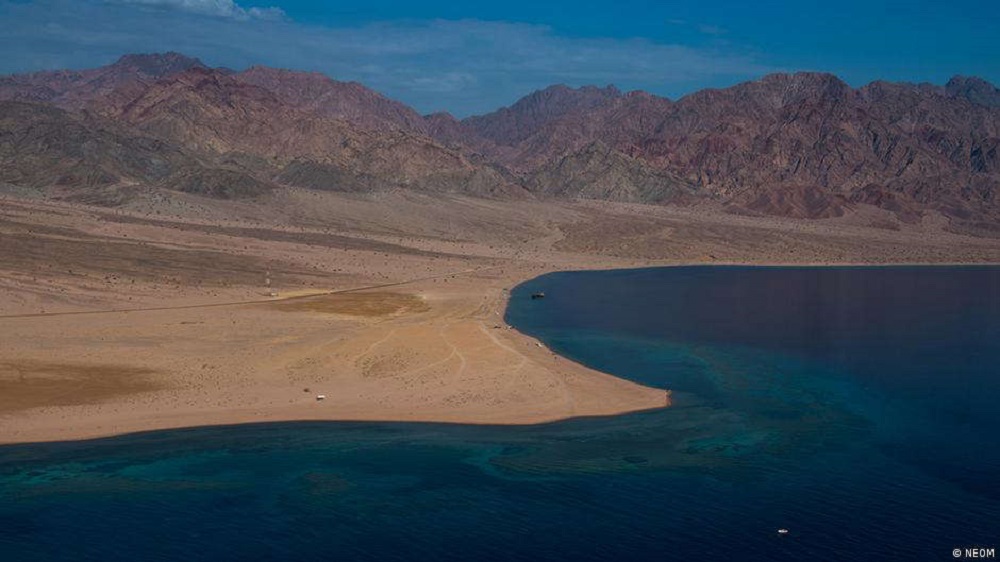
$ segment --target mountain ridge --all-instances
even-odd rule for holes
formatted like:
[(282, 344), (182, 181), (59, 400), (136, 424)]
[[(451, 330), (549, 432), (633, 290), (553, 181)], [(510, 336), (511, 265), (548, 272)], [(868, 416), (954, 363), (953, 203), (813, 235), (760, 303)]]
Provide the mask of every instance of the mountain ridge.
[[(1000, 212), (997, 194), (1000, 183), (1000, 90), (982, 78), (955, 76), (943, 86), (875, 81), (855, 89), (832, 74), (813, 72), (774, 74), (726, 88), (699, 90), (674, 101), (642, 91), (624, 92), (615, 87), (554, 85), (531, 93), (509, 106), (487, 114), (458, 119), (447, 113), (424, 115), (357, 82), (342, 82), (321, 74), (254, 66), (242, 71), (209, 68), (199, 60), (176, 53), (123, 56), (110, 66), (78, 71), (49, 71), (0, 77), (0, 100), (33, 103), (95, 118), (127, 131), (126, 138), (154, 138), (167, 152), (189, 155), (212, 177), (229, 173), (234, 183), (246, 177), (253, 189), (220, 191), (227, 196), (256, 196), (284, 185), (365, 193), (395, 189), (458, 192), (477, 196), (583, 198), (662, 204), (715, 200), (735, 211), (803, 218), (841, 216), (858, 205), (875, 205), (911, 222), (932, 210), (957, 221), (997, 222)], [(5, 121), (39, 118), (5, 105)], [(113, 151), (90, 163), (100, 169), (129, 170), (108, 161)], [(6, 166), (23, 170), (26, 161), (14, 162), (9, 155)]]

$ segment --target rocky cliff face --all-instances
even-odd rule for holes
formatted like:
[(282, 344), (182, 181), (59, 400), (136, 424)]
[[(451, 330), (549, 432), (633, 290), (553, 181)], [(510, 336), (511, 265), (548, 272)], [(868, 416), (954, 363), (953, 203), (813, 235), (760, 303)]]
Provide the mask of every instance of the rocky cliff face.
[[(129, 55), (106, 67), (81, 71), (44, 72), (0, 78), (0, 99), (28, 103), (1, 105), (5, 141), (0, 178), (9, 183), (85, 185), (142, 182), (218, 196), (253, 196), (284, 185), (356, 192), (402, 189), (457, 192), (490, 197), (565, 197), (665, 204), (713, 199), (736, 211), (813, 218), (839, 216), (859, 205), (876, 205), (912, 221), (930, 209), (956, 220), (994, 224), (1000, 217), (997, 193), (1000, 188), (1000, 90), (980, 79), (957, 77), (944, 86), (875, 82), (855, 90), (832, 75), (816, 73), (778, 74), (724, 89), (699, 91), (675, 102), (643, 92), (623, 93), (615, 88), (551, 86), (491, 114), (459, 120), (446, 113), (424, 116), (357, 83), (339, 82), (318, 74), (257, 67), (241, 72), (207, 68), (196, 59), (170, 53), (163, 55)], [(165, 162), (166, 173), (148, 162)]]
[(104, 67), (79, 71), (44, 71), (28, 74), (0, 77), (0, 100), (50, 103), (66, 108), (80, 109), (90, 102), (109, 94), (119, 87), (138, 82), (149, 82), (193, 68), (205, 68), (198, 59), (171, 52), (163, 54), (133, 54), (123, 56), (113, 64)]
[(422, 116), (408, 106), (385, 97), (355, 82), (338, 82), (318, 73), (306, 73), (256, 66), (233, 76), (237, 81), (261, 87), (275, 94), (282, 103), (312, 114), (343, 120), (364, 130), (373, 131), (407, 131), (426, 134), (429, 129)]
[(190, 153), (160, 139), (139, 133), (91, 115), (76, 115), (59, 108), (24, 102), (0, 102), (0, 183), (40, 188), (52, 188), (77, 192), (79, 198), (86, 199), (88, 190), (113, 186), (127, 187), (141, 184), (223, 198), (243, 198), (263, 194), (273, 186), (234, 167), (205, 161)]
[[(463, 120), (460, 131), (479, 137), (465, 144), (489, 142), (488, 155), (524, 176), (532, 185), (579, 183), (578, 175), (561, 176), (553, 164), (597, 141), (647, 168), (677, 178), (703, 194), (745, 210), (788, 216), (817, 218), (835, 216), (861, 202), (881, 206), (911, 218), (930, 208), (956, 218), (997, 214), (996, 195), (1000, 180), (997, 168), (998, 121), (1000, 114), (995, 103), (996, 89), (981, 80), (954, 79), (945, 87), (877, 82), (856, 90), (829, 74), (801, 73), (774, 75), (725, 89), (700, 91), (674, 103), (643, 93), (594, 95), (593, 91), (558, 89), (559, 103), (547, 104), (554, 92), (539, 92), (496, 114)], [(595, 176), (590, 193), (604, 193), (617, 180), (628, 182), (628, 172)]]
[(533, 191), (553, 196), (637, 203), (679, 203), (695, 200), (699, 195), (696, 187), (668, 172), (656, 169), (641, 161), (615, 150), (598, 140), (588, 146), (547, 163), (535, 171), (531, 176), (529, 184)]
[(509, 108), (503, 108), (491, 114), (467, 118), (463, 123), (472, 133), (490, 140), (501, 146), (515, 146), (529, 138), (537, 131), (567, 115), (579, 115), (603, 106), (622, 95), (613, 85), (602, 89), (589, 86), (575, 90), (563, 85), (557, 85), (533, 93), (523, 98)]
[[(407, 118), (423, 126), (422, 116), (357, 85), (345, 85), (353, 97), (337, 105), (330, 101), (343, 85), (311, 75), (254, 69), (250, 77), (191, 63), (157, 79), (144, 72), (86, 71), (86, 76), (132, 76), (136, 79), (120, 79), (112, 90), (86, 99), (79, 105), (91, 123), (111, 124), (132, 135), (118, 140), (127, 151), (134, 148), (134, 139), (155, 139), (165, 151), (190, 155), (212, 172), (190, 168), (182, 175), (157, 185), (221, 196), (250, 196), (261, 193), (261, 186), (286, 184), (318, 189), (359, 192), (407, 189), (457, 192), (496, 197), (524, 197), (524, 189), (512, 184), (493, 168), (472, 164), (465, 156), (406, 126)], [(117, 164), (90, 154), (81, 162), (99, 169), (115, 168)], [(5, 116), (22, 127), (30, 127), (31, 120), (22, 112)], [(149, 181), (143, 176), (110, 174), (104, 183), (113, 183), (112, 178), (133, 181)], [(246, 177), (248, 189), (230, 189), (226, 182), (235, 182)], [(38, 110), (64, 105), (62, 93)], [(274, 79), (283, 86), (276, 91), (257, 85)], [(296, 97), (297, 84), (313, 84)], [(13, 76), (11, 82), (23, 83), (27, 80)], [(48, 133), (58, 135), (57, 126)], [(384, 114), (376, 109), (389, 107)], [(165, 64), (144, 67), (163, 68)]]

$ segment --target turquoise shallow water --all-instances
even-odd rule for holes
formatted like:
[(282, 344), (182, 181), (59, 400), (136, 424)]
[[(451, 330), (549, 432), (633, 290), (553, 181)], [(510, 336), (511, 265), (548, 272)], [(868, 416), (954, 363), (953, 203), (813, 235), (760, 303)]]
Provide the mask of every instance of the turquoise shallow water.
[[(331, 423), (279, 424), (166, 431), (104, 440), (0, 448), (0, 560), (625, 560), (720, 559), (763, 560), (950, 559), (953, 547), (1000, 545), (1000, 454), (995, 441), (1000, 427), (1000, 268), (662, 268), (658, 269), (551, 274), (514, 289), (507, 320), (573, 359), (640, 382), (674, 390), (676, 406), (662, 411), (527, 427)], [(533, 302), (528, 295), (541, 289), (548, 297)]]

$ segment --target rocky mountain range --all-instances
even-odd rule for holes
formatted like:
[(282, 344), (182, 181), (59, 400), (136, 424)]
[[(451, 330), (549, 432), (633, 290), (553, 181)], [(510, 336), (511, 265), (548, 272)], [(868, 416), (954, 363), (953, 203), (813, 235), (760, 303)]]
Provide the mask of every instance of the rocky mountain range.
[(256, 197), (283, 186), (355, 192), (405, 189), (504, 198), (581, 198), (662, 204), (685, 204), (707, 199), (719, 202), (735, 212), (814, 218), (839, 216), (860, 205), (875, 205), (910, 221), (933, 209), (958, 222), (995, 230), (1000, 222), (1000, 89), (978, 78), (955, 77), (945, 85), (875, 82), (856, 89), (827, 73), (776, 74), (724, 89), (703, 90), (674, 101), (642, 92), (623, 92), (613, 88), (551, 86), (492, 113), (459, 120), (445, 113), (425, 116), (358, 83), (337, 81), (320, 74), (256, 67), (240, 72), (207, 66), (193, 58), (171, 53), (125, 56), (110, 66), (80, 71), (50, 71), (0, 77), (0, 183), (82, 194), (96, 187), (127, 195), (129, 187), (141, 184), (227, 198)]

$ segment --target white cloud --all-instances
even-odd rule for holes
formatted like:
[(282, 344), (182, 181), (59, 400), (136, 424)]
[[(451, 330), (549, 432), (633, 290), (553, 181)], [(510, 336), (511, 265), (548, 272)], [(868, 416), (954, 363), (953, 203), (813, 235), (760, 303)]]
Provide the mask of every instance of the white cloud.
[[(240, 69), (253, 64), (323, 72), (337, 79), (359, 81), (425, 112), (448, 110), (459, 116), (484, 112), (509, 104), (531, 91), (559, 82), (573, 86), (615, 84), (623, 89), (641, 89), (673, 97), (705, 86), (723, 86), (774, 70), (751, 53), (724, 46), (697, 47), (635, 39), (565, 37), (545, 25), (474, 20), (391, 21), (355, 27), (333, 27), (251, 17), (249, 10), (227, 1), (129, 0), (132, 5), (108, 4), (106, 0), (38, 0), (29, 3), (0, 0), (0, 51), (0, 72), (17, 72), (47, 68), (84, 68), (107, 64), (125, 53), (175, 50), (201, 59), (207, 64)], [(148, 2), (160, 2), (157, 14), (150, 14)]]
[(444, 72), (412, 78), (409, 83), (413, 90), (418, 91), (432, 93), (452, 93), (476, 86), (477, 80), (475, 76), (471, 74), (463, 72)]
[(709, 35), (724, 35), (727, 31), (723, 28), (719, 26), (706, 24), (702, 24), (698, 26), (699, 32)]
[(279, 20), (285, 17), (284, 11), (277, 7), (259, 8), (255, 7), (247, 8), (241, 7), (232, 0), (105, 0), (114, 4), (127, 4), (177, 10), (198, 14), (241, 20), (257, 19), (270, 20)]

